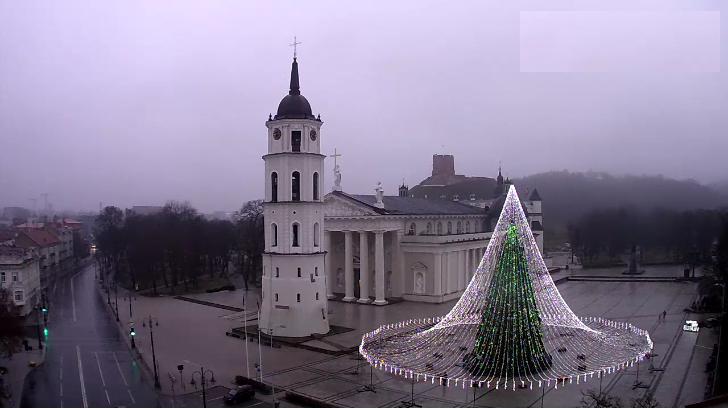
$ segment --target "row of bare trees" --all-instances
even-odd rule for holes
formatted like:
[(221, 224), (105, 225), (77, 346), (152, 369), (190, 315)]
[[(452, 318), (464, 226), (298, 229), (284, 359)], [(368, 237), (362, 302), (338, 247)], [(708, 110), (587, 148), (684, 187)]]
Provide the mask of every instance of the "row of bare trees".
[(105, 207), (95, 221), (98, 260), (102, 268), (114, 273), (119, 282), (127, 282), (131, 287), (152, 288), (156, 294), (160, 287), (174, 288), (182, 284), (187, 291), (190, 287), (197, 287), (202, 278), (227, 275), (231, 260), (247, 285), (257, 280), (264, 249), (264, 234), (262, 200), (246, 202), (235, 214), (234, 221), (224, 220), (207, 220), (187, 202), (168, 201), (161, 212), (150, 215), (140, 215), (128, 210), (124, 211), (114, 206)]
[(603, 209), (591, 211), (569, 226), (569, 236), (573, 251), (583, 262), (592, 263), (607, 260), (614, 260), (634, 246), (639, 246), (643, 255), (649, 253), (652, 259), (669, 262), (689, 262), (693, 259), (706, 261), (710, 259), (714, 242), (719, 238), (721, 222), (728, 216), (727, 210), (710, 210), (678, 211), (656, 208), (649, 212), (626, 207), (615, 209)]

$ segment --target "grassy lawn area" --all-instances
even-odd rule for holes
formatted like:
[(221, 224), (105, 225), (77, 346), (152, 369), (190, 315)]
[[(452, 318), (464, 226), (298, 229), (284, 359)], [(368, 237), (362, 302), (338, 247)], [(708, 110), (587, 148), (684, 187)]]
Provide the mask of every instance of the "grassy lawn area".
[[(219, 273), (215, 273), (212, 279), (208, 273), (197, 279), (197, 286), (193, 287), (192, 283), (188, 281), (186, 290), (185, 284), (181, 282), (175, 286), (165, 287), (162, 280), (157, 281), (157, 294), (172, 295), (184, 295), (204, 293), (210, 290), (230, 285), (233, 285), (227, 277), (220, 277)], [(155, 294), (151, 283), (145, 285), (139, 284), (139, 294), (145, 296), (154, 296)], [(123, 288), (128, 289), (132, 287), (130, 280), (119, 280), (119, 286)]]

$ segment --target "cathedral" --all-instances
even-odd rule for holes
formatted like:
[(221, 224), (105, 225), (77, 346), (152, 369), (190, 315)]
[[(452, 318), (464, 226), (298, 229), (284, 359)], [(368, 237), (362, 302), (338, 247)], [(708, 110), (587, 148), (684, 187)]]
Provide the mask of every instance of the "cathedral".
[[(504, 204), (510, 182), (499, 173), (497, 179), (468, 177), (454, 173), (454, 158), (449, 155), (434, 155), (432, 176), (410, 190), (404, 183), (395, 195), (385, 195), (380, 183), (371, 195), (349, 193), (341, 186), (341, 170), (334, 155), (334, 185), (331, 192), (324, 195), (324, 155), (320, 151), (322, 120), (313, 115), (310, 103), (300, 92), (298, 65), (294, 52), (289, 93), (280, 102), (275, 116), (271, 114), (266, 122), (268, 151), (263, 157), (265, 164), (264, 216), (266, 225), (262, 285), (263, 298), (259, 323), (262, 332), (279, 336), (300, 337), (329, 331), (327, 301), (333, 300), (382, 306), (398, 300), (440, 303), (461, 297), (484, 253)], [(522, 203), (541, 251), (543, 247), (541, 200), (537, 191), (533, 191)]]

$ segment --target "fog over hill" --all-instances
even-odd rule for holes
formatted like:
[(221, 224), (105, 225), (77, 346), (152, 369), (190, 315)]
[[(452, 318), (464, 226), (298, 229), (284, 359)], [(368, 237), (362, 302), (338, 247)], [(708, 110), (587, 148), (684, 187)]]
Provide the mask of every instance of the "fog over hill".
[(543, 200), (544, 225), (548, 229), (549, 224), (554, 223), (562, 226), (592, 210), (602, 208), (630, 207), (647, 210), (657, 207), (676, 210), (711, 209), (728, 205), (728, 183), (722, 183), (722, 191), (717, 190), (720, 186), (705, 186), (694, 180), (675, 180), (659, 176), (615, 176), (605, 173), (590, 172), (586, 173), (573, 173), (564, 170), (536, 174), (513, 180), (522, 196), (527, 188), (537, 188)]

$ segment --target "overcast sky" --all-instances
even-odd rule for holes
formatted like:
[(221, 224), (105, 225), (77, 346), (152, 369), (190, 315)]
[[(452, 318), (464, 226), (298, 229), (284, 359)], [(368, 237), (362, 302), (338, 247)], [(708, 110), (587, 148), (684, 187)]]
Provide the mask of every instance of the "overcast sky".
[[(98, 209), (98, 205), (163, 205), (168, 199), (189, 200), (201, 211), (236, 210), (244, 201), (263, 197), (263, 159), (267, 147), (265, 121), (288, 91), (293, 36), (298, 36), (301, 90), (324, 122), (321, 134), (324, 154), (339, 149), (344, 191), (371, 195), (379, 180), (390, 195), (404, 179), (411, 187), (431, 174), (432, 153), (454, 154), (457, 174), (495, 176), (499, 160), (511, 178), (555, 169), (658, 175), (708, 182), (728, 178), (727, 152), (728, 80), (720, 70), (725, 49), (720, 16), (724, 1), (617, 0), (593, 1), (313, 1), (30, 1), (0, 0), (0, 206), (30, 206), (28, 199), (46, 193), (56, 209)], [(326, 191), (331, 191), (333, 160), (326, 159)]]

